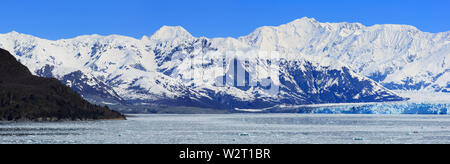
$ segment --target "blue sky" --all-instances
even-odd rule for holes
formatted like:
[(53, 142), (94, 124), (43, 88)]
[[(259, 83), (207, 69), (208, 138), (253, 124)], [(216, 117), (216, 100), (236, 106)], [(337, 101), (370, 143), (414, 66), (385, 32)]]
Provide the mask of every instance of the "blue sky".
[(104, 35), (117, 34), (140, 38), (144, 35), (150, 35), (164, 25), (181, 25), (195, 36), (218, 37), (236, 37), (246, 35), (258, 27), (266, 25), (280, 25), (305, 16), (316, 19), (321, 22), (359, 22), (365, 25), (382, 24), (406, 24), (415, 26), (425, 32), (437, 32), (450, 31), (450, 0), (319, 0), (183, 0), (58, 0), (2, 0), (0, 14), (0, 33), (6, 33), (13, 30), (52, 40), (64, 38), (71, 38), (79, 35), (90, 34), (99, 34)]

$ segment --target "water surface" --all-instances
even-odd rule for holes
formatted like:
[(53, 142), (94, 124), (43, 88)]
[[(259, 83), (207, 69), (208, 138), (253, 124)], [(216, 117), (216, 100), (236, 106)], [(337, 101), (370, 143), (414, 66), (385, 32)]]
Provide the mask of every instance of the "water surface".
[(352, 115), (336, 114), (220, 114), (216, 115), (133, 115), (124, 121), (97, 121), (75, 122), (31, 123), (0, 122), (0, 143), (39, 144), (43, 143), (50, 144), (69, 143), (67, 144), (108, 143), (119, 144), (123, 143), (190, 144), (269, 144), (314, 143), (450, 143), (450, 116), (446, 115), (374, 115), (356, 114)]

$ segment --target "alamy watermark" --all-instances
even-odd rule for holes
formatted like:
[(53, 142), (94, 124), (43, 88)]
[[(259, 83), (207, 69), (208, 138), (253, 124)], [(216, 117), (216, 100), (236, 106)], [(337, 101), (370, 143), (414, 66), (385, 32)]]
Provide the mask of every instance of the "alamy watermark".
[[(174, 72), (171, 76), (182, 80), (185, 82), (194, 82), (195, 85), (208, 84), (212, 85), (215, 87), (235, 87), (243, 89), (258, 88), (266, 94), (275, 95), (279, 93), (280, 88), (279, 84), (280, 84), (279, 76), (280, 72), (280, 53), (276, 51), (261, 51), (252, 50), (248, 51), (230, 51), (222, 52), (214, 51), (210, 52), (186, 55), (182, 60), (182, 65), (189, 68), (185, 68), (178, 72)], [(174, 60), (181, 60), (180, 57)]]

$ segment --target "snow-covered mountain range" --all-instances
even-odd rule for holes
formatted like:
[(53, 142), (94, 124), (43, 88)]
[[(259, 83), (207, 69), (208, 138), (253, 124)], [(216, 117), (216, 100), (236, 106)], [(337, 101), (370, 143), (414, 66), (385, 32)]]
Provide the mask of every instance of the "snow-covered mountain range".
[[(260, 27), (247, 36), (236, 38), (215, 38), (195, 37), (181, 27), (164, 26), (152, 35), (139, 39), (116, 35), (106, 36), (92, 35), (54, 41), (39, 38), (15, 32), (0, 34), (0, 47), (9, 51), (35, 74), (40, 76), (57, 78), (92, 102), (109, 105), (125, 104), (155, 106), (188, 106), (229, 109), (242, 108), (264, 108), (282, 104), (291, 105), (330, 103), (397, 101), (404, 99), (388, 89), (450, 92), (450, 32), (433, 34), (420, 31), (412, 26), (400, 25), (376, 25), (368, 27), (357, 23), (321, 23), (309, 18), (303, 18), (277, 27)], [(268, 54), (276, 53), (276, 60)]]
[(386, 87), (390, 89), (404, 89), (444, 91), (449, 91), (450, 77), (450, 31), (435, 34), (431, 33), (423, 32), (412, 26), (404, 25), (376, 25), (368, 27), (358, 23), (320, 23), (313, 19), (303, 18), (294, 21), (288, 24), (277, 27), (261, 27), (248, 36), (240, 38), (242, 40), (247, 40), (254, 46), (266, 49), (273, 49), (290, 52), (295, 55), (308, 55), (328, 57), (349, 65), (357, 72), (374, 80), (380, 82)]

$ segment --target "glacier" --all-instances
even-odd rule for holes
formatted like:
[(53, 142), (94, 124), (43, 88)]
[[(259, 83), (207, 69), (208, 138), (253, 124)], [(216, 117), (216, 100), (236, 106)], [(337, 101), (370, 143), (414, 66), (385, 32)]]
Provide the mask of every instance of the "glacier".
[(384, 102), (382, 103), (370, 103), (336, 104), (310, 105), (298, 106), (279, 106), (265, 109), (262, 111), (254, 111), (252, 112), (275, 113), (291, 113), (314, 114), (405, 114), (428, 115), (449, 115), (450, 103), (427, 103), (405, 102)]
[[(36, 75), (56, 78), (79, 93), (86, 99), (95, 103), (108, 105), (117, 104), (117, 110), (125, 111), (138, 105), (144, 107), (138, 109), (172, 106), (190, 106), (233, 110), (238, 109), (260, 109), (273, 107), (282, 104), (294, 105), (336, 103), (358, 103), (369, 102), (402, 101), (409, 97), (398, 93), (405, 91), (450, 94), (450, 32), (434, 33), (423, 32), (414, 27), (406, 25), (381, 25), (367, 26), (357, 23), (322, 23), (307, 17), (276, 27), (270, 26), (260, 27), (249, 35), (236, 38), (217, 38), (195, 37), (181, 26), (164, 26), (153, 34), (139, 39), (117, 35), (104, 36), (96, 35), (88, 35), (53, 41), (15, 32), (0, 35), (0, 47), (9, 51)], [(276, 52), (280, 54), (276, 73), (272, 72), (274, 64), (268, 57), (251, 55), (259, 52)], [(233, 70), (233, 66), (242, 72)]]

